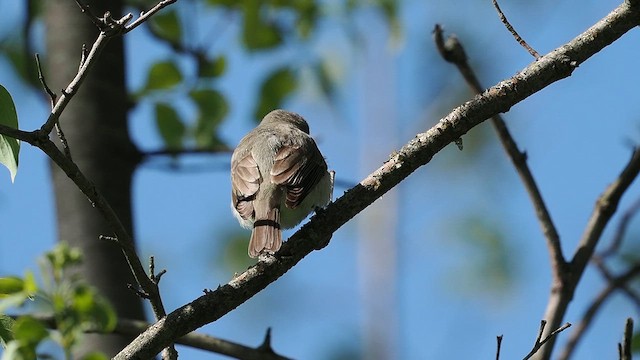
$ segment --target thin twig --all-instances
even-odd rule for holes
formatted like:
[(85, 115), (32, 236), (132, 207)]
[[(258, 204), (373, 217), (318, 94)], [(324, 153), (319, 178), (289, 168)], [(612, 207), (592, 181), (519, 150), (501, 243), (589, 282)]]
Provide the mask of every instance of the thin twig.
[(623, 342), (619, 346), (619, 350), (620, 360), (632, 360), (632, 351), (633, 329), (633, 318), (627, 318), (624, 331)]
[(497, 0), (492, 0), (494, 6), (499, 16), (501, 21), (512, 35), (513, 35), (517, 42), (527, 50), (535, 59), (539, 59), (541, 57), (537, 51), (536, 51), (520, 36), (509, 22), (499, 6)]
[(500, 356), (501, 348), (501, 344), (503, 339), (503, 335), (500, 335), (496, 337), (497, 342), (496, 359), (497, 360), (499, 360)]
[[(575, 290), (583, 275), (586, 267), (592, 257), (603, 232), (616, 210), (620, 199), (640, 172), (640, 150), (635, 149), (630, 160), (615, 181), (607, 187), (597, 200), (595, 207), (572, 259), (568, 265), (568, 270), (564, 281), (552, 289), (548, 302), (544, 317), (549, 323), (551, 327), (556, 327), (562, 322), (570, 302), (574, 296)], [(553, 348), (554, 340), (542, 348), (541, 358), (549, 358)]]
[(176, 2), (178, 0), (163, 0), (156, 4), (156, 5), (146, 12), (141, 13), (139, 17), (134, 21), (130, 24), (124, 28), (124, 33), (127, 33), (134, 29), (146, 21), (152, 16), (159, 11), (165, 7)]
[(89, 5), (79, 0), (76, 0), (76, 4), (78, 5), (80, 9), (83, 14), (87, 15), (97, 28), (98, 27), (101, 31), (103, 28), (104, 24), (101, 20), (91, 9)]
[(621, 217), (617, 227), (610, 245), (605, 249), (601, 251), (598, 255), (600, 258), (604, 259), (610, 256), (614, 253), (617, 252), (621, 245), (628, 228), (630, 221), (640, 210), (640, 198), (638, 198), (625, 212)]
[(616, 290), (620, 288), (631, 280), (640, 275), (640, 264), (637, 264), (625, 272), (609, 281), (606, 287), (596, 296), (582, 316), (580, 321), (574, 328), (572, 333), (558, 358), (560, 360), (566, 360), (571, 358), (579, 342), (597, 314), (604, 304)]
[[(562, 274), (566, 266), (566, 261), (563, 254), (559, 235), (540, 191), (526, 161), (526, 153), (520, 151), (507, 126), (501, 115), (495, 114), (491, 119), (502, 145), (510, 159), (523, 183), (534, 207), (541, 228), (546, 240), (551, 260), (554, 279), (554, 283), (562, 282)], [(442, 29), (437, 23), (434, 30), (435, 43), (440, 54), (446, 61), (454, 64), (463, 76), (468, 86), (477, 94), (481, 94), (484, 90), (475, 73), (468, 63), (466, 53), (458, 38), (453, 35), (444, 40)]]
[(571, 325), (570, 323), (566, 323), (560, 327), (553, 331), (543, 339), (544, 331), (547, 323), (545, 320), (541, 320), (539, 331), (537, 338), (532, 349), (523, 359), (524, 360), (530, 359), (534, 355), (535, 355), (542, 346), (556, 336), (556, 335), (570, 327)]
[(41, 65), (40, 58), (38, 53), (35, 54), (35, 59), (38, 75), (39, 80), (42, 86), (48, 95), (50, 99), (50, 102), (52, 109), (54, 105), (57, 97), (57, 96), (49, 87), (44, 76), (43, 71)]

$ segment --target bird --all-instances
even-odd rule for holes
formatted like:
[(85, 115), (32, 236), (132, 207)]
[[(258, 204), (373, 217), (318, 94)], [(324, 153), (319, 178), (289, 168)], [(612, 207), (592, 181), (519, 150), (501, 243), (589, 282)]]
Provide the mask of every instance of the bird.
[(252, 258), (257, 258), (262, 252), (272, 254), (278, 251), (282, 244), (282, 230), (294, 227), (307, 217), (312, 211), (326, 206), (331, 200), (333, 189), (333, 172), (328, 171), (328, 166), (314, 139), (310, 135), (309, 125), (301, 115), (278, 108), (268, 113), (255, 128), (242, 138), (231, 156), (231, 208), (240, 225), (252, 230), (248, 248), (248, 255)]

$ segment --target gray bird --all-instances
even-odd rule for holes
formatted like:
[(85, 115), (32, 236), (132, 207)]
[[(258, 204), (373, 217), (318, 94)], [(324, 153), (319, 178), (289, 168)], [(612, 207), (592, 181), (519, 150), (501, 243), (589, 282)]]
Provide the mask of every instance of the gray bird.
[(292, 228), (298, 224), (316, 208), (326, 206), (331, 199), (333, 187), (333, 176), (315, 142), (309, 134), (309, 125), (299, 114), (282, 110), (274, 110), (265, 116), (257, 127), (250, 132), (240, 141), (231, 158), (231, 206), (234, 214), (243, 227), (252, 229), (248, 252), (250, 257), (255, 258), (262, 252), (274, 253), (280, 249), (282, 242), (282, 229)]

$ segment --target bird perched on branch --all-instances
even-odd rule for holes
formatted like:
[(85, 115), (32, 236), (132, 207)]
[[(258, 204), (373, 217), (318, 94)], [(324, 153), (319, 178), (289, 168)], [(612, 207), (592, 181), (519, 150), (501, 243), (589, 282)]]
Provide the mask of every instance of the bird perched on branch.
[(248, 252), (250, 257), (255, 258), (262, 252), (274, 253), (280, 249), (282, 242), (282, 229), (291, 228), (298, 224), (316, 208), (326, 206), (331, 199), (333, 187), (333, 176), (315, 142), (309, 134), (309, 125), (299, 114), (282, 110), (274, 110), (265, 116), (257, 127), (250, 132), (240, 141), (231, 158), (231, 206), (234, 214), (243, 227), (252, 229)]

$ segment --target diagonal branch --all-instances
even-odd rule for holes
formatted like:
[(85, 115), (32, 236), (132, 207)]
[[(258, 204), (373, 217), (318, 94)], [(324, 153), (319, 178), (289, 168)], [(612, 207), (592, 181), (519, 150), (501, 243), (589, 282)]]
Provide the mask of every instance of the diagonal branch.
[(535, 59), (539, 59), (540, 57), (539, 53), (528, 44), (517, 32), (510, 23), (502, 11), (497, 1), (498, 0), (492, 0), (494, 7), (498, 13), (500, 19), (507, 29), (513, 36), (519, 44), (527, 50)]
[[(635, 179), (640, 171), (640, 149), (635, 149), (629, 162), (615, 181), (606, 188), (597, 201), (595, 208), (588, 222), (582, 238), (579, 243), (573, 258), (568, 265), (568, 269), (563, 275), (563, 281), (556, 287), (552, 288), (551, 295), (548, 302), (544, 317), (549, 323), (552, 328), (559, 326), (563, 319), (576, 288), (603, 232), (616, 210), (621, 197)], [(540, 354), (540, 358), (548, 360), (554, 345), (553, 339), (544, 346)]]
[[(537, 217), (546, 240), (551, 260), (554, 283), (560, 283), (562, 273), (566, 266), (566, 261), (563, 254), (559, 235), (539, 189), (526, 161), (527, 156), (525, 152), (520, 151), (501, 115), (497, 114), (491, 118), (492, 123), (505, 150), (520, 177), (533, 204)], [(477, 94), (482, 93), (483, 89), (475, 73), (468, 63), (465, 51), (457, 37), (451, 36), (444, 41), (441, 27), (437, 24), (434, 30), (435, 42), (440, 53), (445, 60), (452, 63), (457, 67), (472, 90)]]
[(514, 105), (549, 85), (570, 75), (576, 67), (639, 24), (640, 18), (640, 9), (625, 2), (596, 24), (573, 40), (539, 59), (511, 78), (501, 82), (457, 108), (426, 132), (418, 134), (379, 168), (313, 218), (291, 237), (275, 255), (262, 257), (258, 263), (231, 281), (179, 308), (158, 321), (118, 354), (114, 359), (146, 359), (152, 357), (175, 339), (197, 328), (220, 318), (256, 294), (285, 273), (303, 258), (326, 241), (339, 228), (378, 198), (390, 190), (419, 167), (429, 162), (435, 154), (476, 126), (495, 114), (508, 111)]

